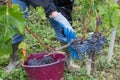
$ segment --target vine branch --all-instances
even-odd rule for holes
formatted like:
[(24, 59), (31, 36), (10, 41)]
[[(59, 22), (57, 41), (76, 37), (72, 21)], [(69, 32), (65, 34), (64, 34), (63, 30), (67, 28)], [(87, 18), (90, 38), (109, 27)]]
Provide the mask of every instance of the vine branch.
[(27, 32), (31, 34), (37, 39), (39, 43), (43, 45), (45, 47), (53, 51), (54, 50), (56, 50), (54, 48), (49, 46), (49, 45), (44, 44), (37, 34), (36, 34), (29, 29), (29, 27), (26, 27)]
[(96, 32), (98, 32), (98, 20), (99, 18), (97, 10), (95, 8), (96, 20)]

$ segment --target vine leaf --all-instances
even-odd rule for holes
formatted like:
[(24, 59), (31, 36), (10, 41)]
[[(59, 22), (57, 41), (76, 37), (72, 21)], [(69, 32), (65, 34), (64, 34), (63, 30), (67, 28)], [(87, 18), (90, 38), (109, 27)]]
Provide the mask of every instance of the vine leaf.
[(113, 13), (111, 17), (112, 19), (112, 25), (116, 27), (120, 24), (120, 10), (118, 9), (116, 9)]
[(13, 5), (13, 7), (9, 9), (9, 13), (10, 19), (14, 20), (12, 22), (12, 26), (16, 26), (20, 33), (23, 34), (24, 34), (26, 23), (26, 19), (24, 18), (22, 10), (21, 11), (18, 5)]
[(19, 49), (26, 48), (26, 43), (25, 42), (21, 42), (18, 47)]
[(105, 6), (98, 5), (97, 10), (98, 8), (99, 13), (97, 14), (102, 15), (106, 13), (106, 11)]
[(7, 53), (11, 53), (12, 49), (11, 46), (12, 48), (12, 36), (19, 33), (24, 34), (26, 23), (26, 19), (24, 18), (22, 10), (20, 9), (18, 5), (12, 5), (12, 7), (9, 7), (5, 5), (4, 5), (0, 7), (0, 54)]

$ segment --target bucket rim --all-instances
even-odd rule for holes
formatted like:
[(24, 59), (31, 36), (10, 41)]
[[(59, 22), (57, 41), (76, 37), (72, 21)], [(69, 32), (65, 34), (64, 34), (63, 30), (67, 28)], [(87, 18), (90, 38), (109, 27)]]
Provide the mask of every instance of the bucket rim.
[(22, 66), (25, 68), (39, 68), (51, 66), (55, 64), (57, 64), (66, 60), (67, 57), (65, 53), (64, 54), (59, 52), (60, 53), (54, 53), (57, 54), (61, 54), (65, 56), (66, 57), (62, 59), (49, 64), (41, 65), (34, 65), (32, 66), (23, 64)]

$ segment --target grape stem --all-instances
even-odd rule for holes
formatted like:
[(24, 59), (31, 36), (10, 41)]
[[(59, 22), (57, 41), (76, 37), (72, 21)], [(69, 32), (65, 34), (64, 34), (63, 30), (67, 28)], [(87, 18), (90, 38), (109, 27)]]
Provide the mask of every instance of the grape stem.
[(89, 9), (87, 13), (87, 15), (88, 19), (86, 20), (84, 24), (85, 24), (85, 29), (83, 31), (83, 37), (82, 37), (84, 41), (85, 37), (85, 36), (88, 31), (90, 20), (90, 15), (91, 9)]
[[(45, 57), (49, 56), (49, 55), (57, 53), (58, 51), (63, 49), (66, 48), (72, 44), (75, 40), (70, 40), (72, 41), (67, 44), (62, 46), (63, 47), (57, 48), (53, 51), (44, 56)], [(79, 40), (81, 39), (76, 39)], [(64, 53), (63, 51), (62, 53)], [(61, 53), (61, 52), (60, 51), (60, 53)]]
[(62, 49), (66, 48), (72, 44), (75, 40), (72, 40), (72, 41), (65, 45), (59, 48), (56, 48), (55, 51), (58, 51)]

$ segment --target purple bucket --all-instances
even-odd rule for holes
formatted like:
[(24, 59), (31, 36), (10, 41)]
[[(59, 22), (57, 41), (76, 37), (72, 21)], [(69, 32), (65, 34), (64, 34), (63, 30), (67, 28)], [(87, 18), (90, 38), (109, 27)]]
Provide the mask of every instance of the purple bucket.
[(34, 66), (29, 66), (28, 63), (29, 60), (34, 58), (39, 59), (43, 58), (44, 55), (49, 54), (45, 52), (42, 53), (32, 54), (28, 57), (24, 63), (23, 67), (24, 65), (24, 67), (29, 80), (63, 80), (64, 78), (64, 69), (65, 63), (66, 55), (62, 53), (57, 53), (49, 55), (54, 58), (53, 59), (56, 61), (54, 63), (42, 65)]

